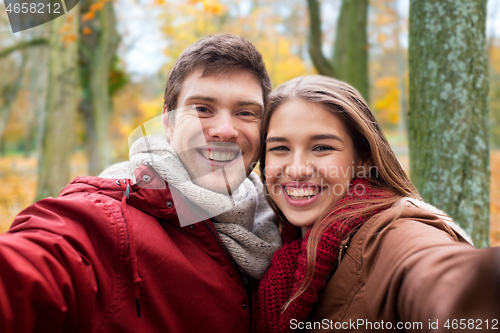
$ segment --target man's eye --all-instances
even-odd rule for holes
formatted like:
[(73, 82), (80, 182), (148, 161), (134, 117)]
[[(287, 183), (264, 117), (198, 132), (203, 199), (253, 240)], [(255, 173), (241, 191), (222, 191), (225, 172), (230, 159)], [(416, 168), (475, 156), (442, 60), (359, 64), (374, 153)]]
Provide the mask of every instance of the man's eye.
[(336, 150), (333, 147), (325, 145), (319, 145), (315, 147), (314, 146), (313, 151), (325, 151)]
[(197, 105), (196, 110), (201, 113), (206, 113), (210, 112), (208, 108), (202, 106), (198, 106)]
[(241, 116), (250, 116), (254, 115), (252, 112), (248, 111), (243, 111), (239, 113)]

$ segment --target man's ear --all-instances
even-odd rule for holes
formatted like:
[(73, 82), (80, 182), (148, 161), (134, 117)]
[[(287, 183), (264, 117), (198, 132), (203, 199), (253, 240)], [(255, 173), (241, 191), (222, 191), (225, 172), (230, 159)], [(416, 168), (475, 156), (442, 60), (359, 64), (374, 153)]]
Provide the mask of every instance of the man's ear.
[(173, 127), (174, 127), (169, 118), (170, 115), (166, 108), (166, 104), (163, 109), (162, 117), (162, 121), (164, 129), (169, 140), (170, 141), (172, 141), (173, 135)]

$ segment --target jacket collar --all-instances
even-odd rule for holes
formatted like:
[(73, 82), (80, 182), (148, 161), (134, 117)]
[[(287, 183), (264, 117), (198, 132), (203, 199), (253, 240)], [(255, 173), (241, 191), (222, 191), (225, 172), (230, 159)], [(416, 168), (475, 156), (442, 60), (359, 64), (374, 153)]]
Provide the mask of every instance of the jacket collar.
[[(133, 184), (131, 179), (117, 179), (103, 178), (88, 176), (77, 177), (63, 189), (59, 196), (64, 196), (82, 192), (102, 194), (116, 200), (120, 201), (125, 194), (120, 182), (129, 184), (130, 196), (127, 204), (147, 214), (157, 218), (168, 219), (179, 214), (193, 215), (192, 210), (187, 203), (171, 191), (166, 181), (161, 178), (158, 174), (151, 166), (145, 164), (138, 167), (134, 172), (137, 183)], [(174, 207), (174, 195), (176, 207)]]

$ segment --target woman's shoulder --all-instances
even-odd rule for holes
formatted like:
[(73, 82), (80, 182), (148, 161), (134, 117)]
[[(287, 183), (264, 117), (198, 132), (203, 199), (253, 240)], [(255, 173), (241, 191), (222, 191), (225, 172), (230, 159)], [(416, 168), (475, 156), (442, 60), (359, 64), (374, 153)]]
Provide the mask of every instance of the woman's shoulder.
[(410, 235), (420, 231), (426, 233), (429, 238), (437, 231), (439, 235), (443, 232), (454, 241), (465, 242), (473, 245), (471, 238), (459, 225), (454, 222), (450, 216), (433, 206), (420, 200), (408, 197), (404, 197), (399, 200), (389, 208), (374, 216), (362, 226), (356, 236), (357, 240), (366, 241), (386, 236), (385, 233), (397, 233), (403, 235)]
[[(450, 216), (441, 210), (430, 204), (418, 199), (408, 197), (404, 197), (395, 203), (392, 208), (403, 207), (404, 212), (403, 217), (412, 219), (412, 216), (419, 218), (419, 222), (424, 223), (431, 221), (429, 224), (435, 227), (438, 227), (444, 223), (445, 229), (451, 234), (455, 234), (459, 240), (467, 242), (473, 246), (473, 242), (471, 238), (464, 229), (463, 229), (456, 223), (453, 220)], [(431, 215), (431, 219), (427, 218)]]
[(368, 220), (353, 234), (349, 238), (344, 240), (343, 247), (349, 246), (350, 254), (361, 261), (361, 257), (379, 252), (382, 248), (404, 250), (411, 247), (413, 251), (417, 248), (452, 242), (474, 245), (468, 234), (461, 228), (445, 213), (431, 205), (413, 198), (406, 197), (400, 199), (392, 206)]

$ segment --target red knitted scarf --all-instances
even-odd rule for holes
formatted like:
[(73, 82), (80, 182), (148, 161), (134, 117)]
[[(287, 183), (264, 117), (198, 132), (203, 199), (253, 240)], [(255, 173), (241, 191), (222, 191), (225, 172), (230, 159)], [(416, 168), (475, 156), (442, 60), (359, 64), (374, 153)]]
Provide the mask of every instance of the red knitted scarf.
[[(326, 217), (331, 224), (322, 235), (317, 249), (316, 264), (312, 281), (307, 290), (298, 298), (282, 313), (283, 305), (300, 287), (306, 275), (307, 261), (307, 241), (311, 232), (307, 233), (303, 239), (297, 239), (300, 235), (300, 229), (286, 222), (282, 234), (284, 246), (274, 254), (271, 267), (265, 275), (259, 286), (258, 297), (258, 332), (291, 332), (290, 321), (295, 318), (299, 322), (306, 321), (325, 283), (337, 264), (340, 243), (349, 233), (374, 215), (388, 207), (377, 209), (353, 218), (345, 217), (335, 218), (341, 214), (352, 212), (367, 207), (369, 200), (378, 199), (387, 199), (394, 196), (393, 192), (376, 187), (367, 179), (355, 179), (351, 183), (348, 193), (338, 201), (333, 209), (334, 214), (330, 214)], [(337, 208), (348, 204), (343, 208)]]

